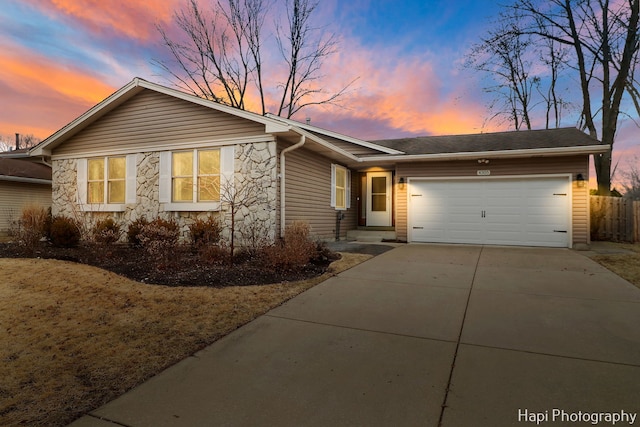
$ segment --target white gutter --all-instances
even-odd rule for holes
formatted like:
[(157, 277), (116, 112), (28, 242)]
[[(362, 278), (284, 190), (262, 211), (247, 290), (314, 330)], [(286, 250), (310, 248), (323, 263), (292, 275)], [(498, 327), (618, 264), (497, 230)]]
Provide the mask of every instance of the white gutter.
[(52, 185), (52, 180), (33, 178), (24, 177), (20, 177), (5, 175), (0, 175), (0, 181), (7, 181), (27, 183), (38, 184)]
[(285, 158), (285, 154), (289, 152), (297, 149), (301, 147), (306, 143), (306, 137), (303, 133), (300, 137), (299, 142), (293, 145), (283, 149), (280, 154), (280, 237), (284, 237), (285, 221)]
[(519, 158), (576, 155), (606, 152), (611, 147), (608, 145), (598, 144), (598, 145), (571, 147), (560, 147), (527, 149), (470, 152), (448, 153), (425, 154), (403, 155), (382, 155), (371, 156), (360, 158), (360, 162), (400, 161), (411, 161), (420, 160), (427, 161), (450, 160), (459, 160), (485, 158)]

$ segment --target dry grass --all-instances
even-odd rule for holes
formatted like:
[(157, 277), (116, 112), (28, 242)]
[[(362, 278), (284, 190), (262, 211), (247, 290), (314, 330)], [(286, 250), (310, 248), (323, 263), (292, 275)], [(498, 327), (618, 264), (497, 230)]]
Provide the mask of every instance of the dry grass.
[(636, 286), (640, 288), (640, 244), (605, 242), (598, 242), (602, 247), (613, 249), (623, 249), (634, 253), (623, 253), (601, 254), (595, 255), (591, 257), (592, 259)]
[(285, 301), (331, 276), (371, 257), (359, 254), (342, 254), (342, 259), (334, 262), (323, 276), (302, 282), (257, 286), (218, 288), (169, 287), (141, 284), (95, 267), (53, 260), (29, 259), (0, 259), (0, 425), (52, 426), (65, 424), (112, 399), (166, 368)]

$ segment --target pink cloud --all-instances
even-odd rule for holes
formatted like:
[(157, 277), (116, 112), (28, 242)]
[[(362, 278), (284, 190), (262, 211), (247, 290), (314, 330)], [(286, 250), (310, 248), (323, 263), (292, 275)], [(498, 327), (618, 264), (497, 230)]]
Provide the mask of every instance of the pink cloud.
[(0, 116), (3, 120), (0, 124), (0, 134), (31, 133), (41, 138), (46, 137), (113, 92), (114, 88), (102, 82), (100, 78), (92, 75), (81, 69), (66, 65), (53, 63), (45, 57), (23, 48), (3, 42), (4, 49), (0, 54), (0, 86), (4, 101), (0, 105)]
[(148, 41), (158, 36), (155, 26), (156, 22), (165, 23), (170, 21), (173, 14), (173, 10), (182, 3), (178, 0), (165, 0), (157, 2), (153, 2), (142, 0), (116, 0), (107, 2), (100, 0), (26, 0), (40, 10), (54, 17), (64, 16), (74, 21), (88, 29), (93, 33), (111, 35), (115, 33), (136, 40)]
[[(323, 87), (329, 91), (337, 90), (353, 78), (358, 77), (349, 96), (344, 99), (344, 109), (333, 107), (315, 107), (302, 112), (297, 119), (304, 120), (303, 115), (319, 117), (330, 122), (332, 116), (338, 116), (342, 132), (355, 136), (371, 138), (385, 138), (405, 135), (458, 134), (497, 130), (497, 126), (491, 127), (483, 126), (486, 111), (481, 101), (465, 95), (466, 87), (465, 82), (456, 82), (454, 87), (447, 87), (442, 75), (448, 80), (453, 77), (447, 75), (448, 70), (438, 70), (438, 63), (427, 55), (408, 57), (391, 50), (369, 49), (347, 40), (342, 43), (340, 54), (333, 57), (326, 65)], [(358, 135), (348, 129), (350, 123), (356, 124)], [(313, 121), (321, 126), (319, 119)]]

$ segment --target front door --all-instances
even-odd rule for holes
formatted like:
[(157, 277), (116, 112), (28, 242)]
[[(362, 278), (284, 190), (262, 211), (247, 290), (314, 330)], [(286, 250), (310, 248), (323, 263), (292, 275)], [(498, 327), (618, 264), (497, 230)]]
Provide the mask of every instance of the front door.
[(391, 226), (392, 198), (391, 200), (392, 190), (392, 176), (391, 172), (371, 172), (367, 174), (367, 201), (366, 205), (367, 217), (367, 226)]

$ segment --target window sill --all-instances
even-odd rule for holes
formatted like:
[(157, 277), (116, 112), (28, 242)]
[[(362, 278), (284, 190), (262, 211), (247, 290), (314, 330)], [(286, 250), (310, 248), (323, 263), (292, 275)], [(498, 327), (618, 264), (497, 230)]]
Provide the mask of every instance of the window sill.
[(163, 206), (165, 211), (187, 211), (191, 212), (194, 211), (198, 212), (211, 211), (220, 211), (220, 202), (211, 202), (199, 203), (189, 202), (179, 203), (173, 202), (171, 203), (164, 203)]
[(81, 204), (80, 207), (81, 211), (86, 212), (124, 212), (126, 204)]

